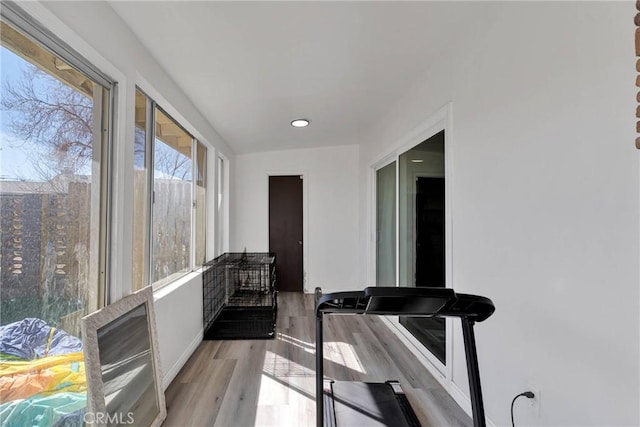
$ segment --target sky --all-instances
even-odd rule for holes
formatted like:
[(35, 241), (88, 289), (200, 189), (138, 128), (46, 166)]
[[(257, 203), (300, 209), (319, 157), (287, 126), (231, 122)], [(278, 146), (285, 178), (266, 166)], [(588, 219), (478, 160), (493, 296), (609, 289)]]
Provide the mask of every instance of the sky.
[[(7, 112), (0, 110), (0, 179), (13, 180), (22, 178), (26, 179), (41, 180), (32, 165), (32, 161), (28, 158), (28, 153), (33, 151), (35, 147), (30, 143), (18, 140), (11, 136), (11, 132), (7, 129)], [(0, 46), (0, 88), (4, 87), (5, 83), (14, 81), (20, 77), (26, 62), (5, 48)]]
[[(24, 180), (43, 181), (42, 177), (33, 166), (34, 162), (41, 155), (50, 156), (44, 148), (40, 148), (38, 144), (16, 138), (12, 133), (8, 125), (10, 112), (0, 110), (0, 180)], [(7, 83), (14, 83), (22, 78), (23, 71), (29, 66), (28, 62), (4, 47), (0, 45), (0, 91), (2, 91)], [(163, 155), (172, 161), (176, 155), (181, 156), (173, 149), (156, 139), (156, 156)], [(172, 176), (156, 168), (155, 173), (155, 178), (171, 178)], [(184, 170), (188, 171), (184, 179), (191, 180), (191, 163), (184, 165)], [(87, 167), (86, 171), (80, 169), (79, 173), (88, 175), (92, 173)], [(38, 79), (33, 85), (38, 91)], [(0, 92), (0, 97), (4, 94)]]

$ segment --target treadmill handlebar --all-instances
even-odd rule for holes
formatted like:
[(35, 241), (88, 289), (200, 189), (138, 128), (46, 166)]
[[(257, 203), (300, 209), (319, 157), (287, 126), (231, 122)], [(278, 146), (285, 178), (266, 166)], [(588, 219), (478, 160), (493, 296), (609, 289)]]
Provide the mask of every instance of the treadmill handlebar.
[(493, 302), (488, 298), (475, 295), (455, 293), (453, 289), (447, 288), (412, 287), (368, 287), (361, 291), (339, 292), (323, 294), (320, 288), (315, 289), (315, 309), (317, 317), (330, 313), (337, 314), (364, 314), (387, 315), (399, 315), (433, 317), (453, 317), (466, 318), (471, 321), (482, 322), (492, 315), (495, 310)]

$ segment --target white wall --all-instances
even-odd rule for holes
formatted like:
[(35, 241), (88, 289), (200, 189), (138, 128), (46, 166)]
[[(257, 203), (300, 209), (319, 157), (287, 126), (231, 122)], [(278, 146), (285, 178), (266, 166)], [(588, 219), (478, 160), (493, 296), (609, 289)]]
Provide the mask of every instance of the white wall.
[(155, 306), (160, 356), (164, 386), (165, 390), (201, 342), (203, 334), (203, 320), (202, 273), (191, 273), (185, 277), (155, 292)]
[[(103, 2), (23, 2), (19, 5), (99, 69), (117, 81), (116, 125), (114, 147), (113, 183), (111, 257), (110, 298), (114, 301), (129, 293), (131, 288), (133, 195), (131, 184), (133, 171), (134, 109), (134, 93), (136, 85), (141, 88), (213, 152), (224, 154), (230, 161), (233, 169), (233, 153), (210, 125), (145, 49), (108, 4)], [(202, 295), (201, 277), (198, 273), (194, 273), (156, 293), (156, 312), (160, 349), (160, 357), (166, 387), (187, 360), (202, 336), (202, 321), (201, 317)], [(209, 181), (215, 189), (215, 161), (209, 164)], [(208, 231), (208, 241), (213, 242), (213, 226)]]
[[(640, 190), (639, 151), (634, 148), (635, 82), (632, 16), (636, 13), (633, 2), (509, 2), (487, 5), (486, 20), (472, 28), (462, 28), (459, 43), (433, 65), (422, 86), (413, 88), (368, 135), (372, 145), (362, 146), (360, 154), (360, 232), (364, 243), (360, 249), (360, 275), (365, 275), (370, 267), (367, 257), (373, 243), (369, 237), (371, 196), (370, 165), (392, 150), (402, 138), (446, 103), (453, 102), (453, 134), (447, 136), (454, 154), (449, 178), (453, 180), (453, 285), (456, 290), (490, 296), (498, 308), (494, 316), (476, 328), (487, 416), (498, 425), (509, 425), (509, 404), (516, 394), (534, 386), (541, 392), (539, 416), (528, 410), (522, 401), (516, 407), (517, 425), (639, 425), (639, 280), (639, 196)], [(455, 340), (453, 375), (456, 385), (466, 389), (463, 349)]]
[(357, 267), (358, 253), (358, 146), (342, 146), (338, 147), (258, 153), (237, 156), (234, 178), (236, 207), (232, 231), (233, 236), (231, 251), (267, 251), (269, 247), (268, 234), (268, 175), (303, 174), (307, 220), (304, 239), (305, 277), (305, 292), (313, 292), (318, 285), (326, 292), (361, 288)]

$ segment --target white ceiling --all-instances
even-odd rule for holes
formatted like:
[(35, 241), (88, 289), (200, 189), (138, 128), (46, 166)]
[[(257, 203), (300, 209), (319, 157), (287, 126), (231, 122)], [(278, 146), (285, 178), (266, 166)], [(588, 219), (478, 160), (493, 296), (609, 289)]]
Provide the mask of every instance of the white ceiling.
[[(203, 1), (115, 2), (109, 3), (234, 151), (240, 153), (361, 143), (368, 128), (384, 119), (390, 108), (398, 104), (406, 93), (425, 80), (430, 66), (458, 39), (462, 28), (478, 16), (468, 2), (221, 2)], [(298, 117), (310, 118), (312, 124), (306, 129), (293, 129), (288, 123)]]

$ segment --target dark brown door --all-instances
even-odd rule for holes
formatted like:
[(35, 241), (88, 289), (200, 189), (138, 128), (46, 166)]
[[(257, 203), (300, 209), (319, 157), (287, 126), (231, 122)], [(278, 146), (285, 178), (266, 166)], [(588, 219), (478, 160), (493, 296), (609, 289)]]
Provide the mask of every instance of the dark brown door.
[(276, 286), (279, 291), (292, 292), (303, 292), (303, 183), (302, 176), (269, 176), (269, 251), (276, 253), (277, 277)]

